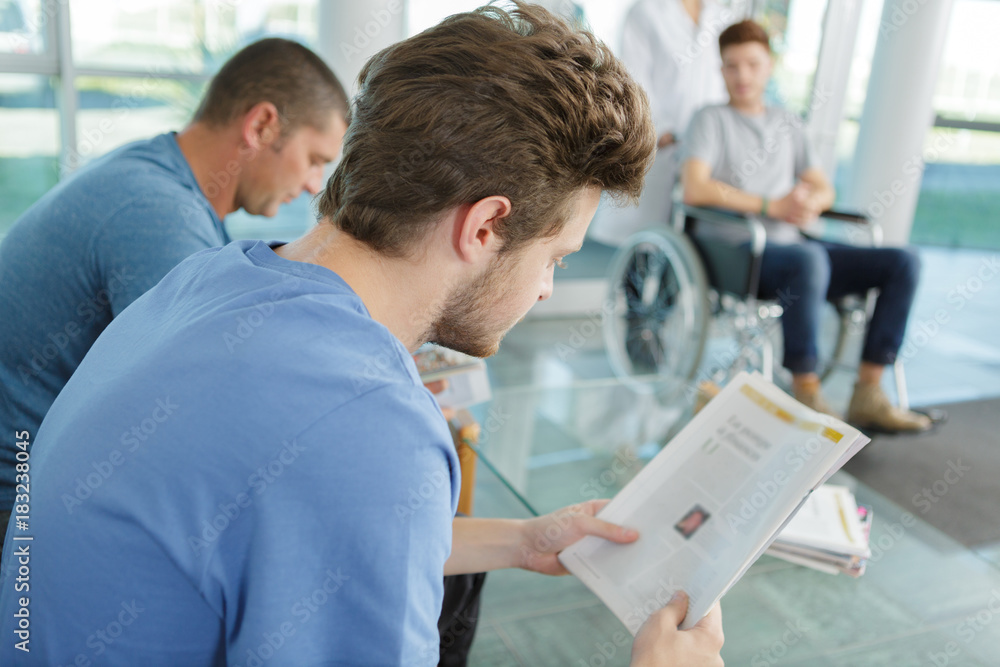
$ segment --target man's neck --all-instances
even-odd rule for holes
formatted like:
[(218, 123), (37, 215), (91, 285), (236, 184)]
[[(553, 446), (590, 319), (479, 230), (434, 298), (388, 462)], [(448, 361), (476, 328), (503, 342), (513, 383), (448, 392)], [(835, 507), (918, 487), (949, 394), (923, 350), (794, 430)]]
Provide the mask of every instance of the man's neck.
[(695, 25), (698, 25), (700, 20), (701, 6), (701, 0), (682, 0), (682, 4), (686, 12), (692, 20)]
[(735, 100), (731, 98), (729, 102), (729, 105), (739, 112), (745, 115), (759, 115), (764, 113), (766, 109), (763, 98), (758, 98), (754, 100), (741, 102)]
[(319, 265), (331, 270), (347, 283), (363, 302), (373, 318), (388, 328), (408, 350), (415, 351), (425, 340), (451, 292), (441, 272), (429, 270), (432, 263), (426, 257), (392, 258), (381, 254), (324, 220), (299, 239), (276, 249), (277, 254), (286, 259)]
[(233, 174), (231, 165), (235, 164), (240, 165), (240, 144), (238, 131), (232, 128), (210, 128), (199, 122), (194, 122), (177, 135), (177, 141), (180, 149), (191, 169), (202, 192), (221, 219), (237, 209), (236, 200), (236, 183), (239, 173)]

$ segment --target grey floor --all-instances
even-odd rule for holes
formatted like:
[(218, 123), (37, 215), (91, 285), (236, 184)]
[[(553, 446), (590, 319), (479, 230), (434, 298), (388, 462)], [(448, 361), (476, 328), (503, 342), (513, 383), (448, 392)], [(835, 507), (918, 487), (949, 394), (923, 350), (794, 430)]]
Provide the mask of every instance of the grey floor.
[[(969, 550), (929, 525), (921, 524), (897, 538), (890, 520), (876, 521), (872, 538), (894, 543), (860, 580), (821, 574), (764, 556), (723, 600), (727, 640), (723, 655), (728, 665), (1000, 665), (1000, 622), (993, 622), (992, 599), (1000, 600), (1000, 544), (985, 544)], [(943, 404), (1000, 396), (1000, 253), (922, 248), (924, 274), (910, 326), (907, 384), (913, 405)], [(482, 618), (470, 665), (627, 665), (629, 650), (623, 627), (590, 592), (571, 577), (551, 578), (519, 571), (492, 572), (484, 590)], [(528, 319), (515, 327), (489, 366), (495, 387), (551, 383), (553, 375), (574, 379), (600, 378), (611, 374), (600, 333), (584, 326), (588, 318)], [(528, 516), (526, 511), (489, 471), (480, 466), (475, 513), (479, 516)], [(902, 509), (879, 494), (875, 483), (871, 492), (859, 488), (859, 499), (875, 506), (875, 517), (898, 517)], [(547, 472), (549, 483), (578, 483), (580, 471), (566, 465)], [(846, 373), (832, 382), (830, 392), (835, 402), (846, 402), (852, 378)], [(607, 253), (596, 252), (590, 270), (597, 273)]]

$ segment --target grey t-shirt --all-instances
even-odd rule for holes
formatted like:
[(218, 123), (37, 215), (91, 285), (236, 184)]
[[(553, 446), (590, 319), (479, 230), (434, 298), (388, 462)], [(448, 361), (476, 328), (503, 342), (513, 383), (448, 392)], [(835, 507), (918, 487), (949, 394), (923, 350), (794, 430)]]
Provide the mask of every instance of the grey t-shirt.
[[(803, 172), (819, 165), (815, 153), (803, 131), (804, 121), (796, 115), (781, 108), (769, 107), (760, 115), (746, 115), (725, 104), (705, 107), (694, 115), (682, 145), (682, 159), (697, 158), (712, 166), (711, 178), (748, 192), (772, 199), (782, 198), (790, 192)], [(769, 243), (795, 243), (803, 238), (795, 225), (775, 219), (762, 218)]]

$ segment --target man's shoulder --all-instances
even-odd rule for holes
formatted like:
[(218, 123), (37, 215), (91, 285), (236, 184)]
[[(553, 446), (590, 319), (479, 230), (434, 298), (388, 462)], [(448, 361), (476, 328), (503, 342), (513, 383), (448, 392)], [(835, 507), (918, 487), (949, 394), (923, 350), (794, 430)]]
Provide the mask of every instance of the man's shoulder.
[(696, 141), (706, 141), (719, 134), (724, 126), (730, 124), (734, 121), (731, 117), (732, 109), (728, 104), (712, 104), (701, 108), (693, 114), (688, 125), (688, 139)]
[(189, 170), (180, 160), (174, 147), (170, 145), (172, 138), (168, 135), (161, 135), (150, 139), (134, 142), (117, 149), (81, 169), (76, 179), (91, 187), (104, 187), (122, 192), (122, 196), (128, 196), (132, 187), (144, 193), (187, 191), (192, 194)]
[(153, 153), (140, 150), (138, 146), (128, 145), (96, 160), (50, 190), (31, 210), (32, 217), (72, 217), (79, 223), (87, 220), (100, 221), (115, 215), (135, 202), (168, 206), (168, 211), (188, 203), (204, 210), (203, 197), (192, 189), (183, 174), (171, 168), (168, 159), (156, 160)]
[(731, 116), (734, 111), (728, 104), (722, 103), (705, 105), (697, 111), (696, 111), (692, 118), (692, 123), (697, 121), (704, 122), (707, 120), (713, 120), (720, 119)]
[[(177, 302), (179, 294), (190, 301), (188, 307), (200, 313), (196, 326), (205, 328), (205, 337), (216, 338), (221, 330), (227, 355), (235, 354), (258, 360), (284, 358), (294, 374), (336, 375), (350, 380), (352, 397), (386, 385), (417, 385), (415, 367), (403, 344), (382, 324), (371, 317), (362, 300), (339, 275), (323, 267), (306, 263), (291, 263), (277, 256), (267, 243), (245, 239), (198, 253), (186, 259), (150, 293), (149, 316)], [(213, 303), (211, 314), (198, 304)], [(257, 329), (268, 332), (263, 336), (256, 336)]]

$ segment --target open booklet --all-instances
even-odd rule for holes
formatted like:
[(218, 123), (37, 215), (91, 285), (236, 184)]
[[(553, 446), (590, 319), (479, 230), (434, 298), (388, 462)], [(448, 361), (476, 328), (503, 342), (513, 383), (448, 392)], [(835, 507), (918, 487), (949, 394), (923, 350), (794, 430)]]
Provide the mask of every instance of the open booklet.
[(664, 605), (678, 589), (689, 594), (689, 607), (682, 629), (689, 628), (702, 618), (771, 543), (807, 497), (870, 440), (859, 431), (833, 417), (816, 412), (799, 403), (759, 375), (741, 372), (658, 453), (599, 513), (600, 518), (640, 530), (641, 538), (631, 545), (618, 545), (590, 536), (562, 551), (560, 561), (601, 599), (634, 635), (650, 614)]

